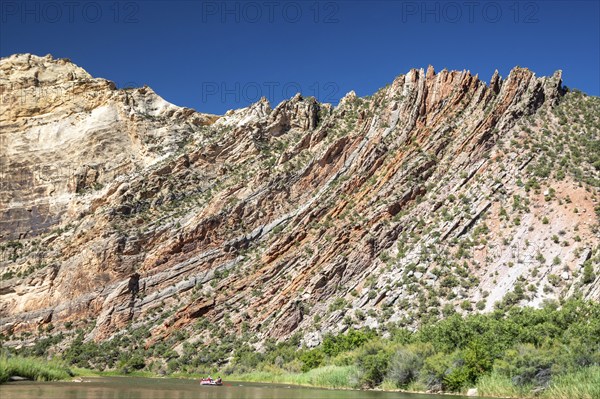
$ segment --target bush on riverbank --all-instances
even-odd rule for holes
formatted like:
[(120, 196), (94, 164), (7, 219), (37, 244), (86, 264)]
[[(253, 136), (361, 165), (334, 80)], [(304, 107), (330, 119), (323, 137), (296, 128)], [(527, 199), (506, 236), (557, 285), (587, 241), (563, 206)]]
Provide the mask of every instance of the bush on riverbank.
[(387, 326), (388, 337), (384, 338), (370, 330), (352, 330), (348, 333), (334, 337), (326, 336), (321, 346), (290, 353), (289, 347), (298, 344), (286, 342), (269, 346), (263, 354), (246, 348), (238, 348), (232, 363), (224, 372), (238, 374), (250, 368), (265, 372), (252, 380), (293, 383), (307, 379), (307, 374), (321, 372), (330, 367), (353, 367), (353, 373), (340, 376), (334, 387), (383, 387), (387, 389), (424, 390), (460, 392), (476, 385), (482, 394), (493, 396), (529, 397), (535, 394), (550, 398), (596, 398), (600, 377), (600, 304), (573, 299), (561, 304), (547, 303), (541, 309), (517, 308), (485, 314), (463, 316), (456, 314), (445, 319), (422, 327), (418, 332), (411, 333), (404, 329)]
[(70, 378), (74, 375), (69, 368), (61, 362), (56, 360), (47, 361), (47, 360), (35, 358), (29, 358), (18, 356), (14, 356), (0, 355), (0, 383), (7, 382), (11, 376), (20, 376), (31, 380), (44, 381), (62, 380)]

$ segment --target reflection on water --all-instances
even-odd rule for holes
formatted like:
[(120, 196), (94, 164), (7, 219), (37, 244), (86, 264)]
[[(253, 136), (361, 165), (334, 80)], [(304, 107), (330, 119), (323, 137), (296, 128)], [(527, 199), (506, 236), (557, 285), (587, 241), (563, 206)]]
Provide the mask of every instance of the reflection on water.
[(0, 399), (7, 399), (168, 399), (434, 399), (440, 399), (442, 396), (383, 392), (361, 391), (342, 391), (306, 388), (282, 385), (247, 383), (233, 383), (225, 381), (225, 386), (220, 387), (208, 386), (200, 386), (198, 381), (190, 380), (160, 379), (117, 377), (108, 377), (104, 378), (84, 378), (84, 382), (55, 382), (51, 383), (33, 382), (23, 382), (0, 385)]

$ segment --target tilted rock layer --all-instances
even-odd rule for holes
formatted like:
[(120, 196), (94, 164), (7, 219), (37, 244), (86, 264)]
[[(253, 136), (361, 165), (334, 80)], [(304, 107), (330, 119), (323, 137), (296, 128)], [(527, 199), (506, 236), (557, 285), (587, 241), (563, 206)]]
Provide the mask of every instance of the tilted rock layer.
[(2, 256), (0, 263), (0, 330), (13, 346), (25, 339), (23, 333), (40, 331), (52, 323), (55, 332), (72, 325), (86, 329), (87, 339), (106, 340), (131, 325), (150, 327), (146, 346), (196, 325), (190, 339), (206, 342), (216, 339), (209, 329), (197, 325), (227, 326), (230, 332), (251, 331), (259, 344), (266, 338), (282, 339), (300, 331), (306, 345), (317, 345), (323, 333), (367, 326), (380, 329), (389, 321), (411, 327), (442, 316), (445, 311), (474, 312), (493, 310), (494, 305), (539, 305), (542, 301), (576, 293), (590, 299), (600, 300), (598, 212), (600, 99), (563, 90), (560, 71), (549, 77), (538, 77), (527, 69), (515, 68), (505, 80), (495, 74), (488, 85), (466, 71), (412, 70), (370, 97), (359, 98), (351, 91), (336, 107), (297, 95), (274, 108), (265, 100), (218, 117), (169, 104), (148, 88), (118, 90), (111, 81), (94, 78), (67, 60), (16, 54), (0, 61), (0, 87), (3, 107), (0, 111), (0, 237)]

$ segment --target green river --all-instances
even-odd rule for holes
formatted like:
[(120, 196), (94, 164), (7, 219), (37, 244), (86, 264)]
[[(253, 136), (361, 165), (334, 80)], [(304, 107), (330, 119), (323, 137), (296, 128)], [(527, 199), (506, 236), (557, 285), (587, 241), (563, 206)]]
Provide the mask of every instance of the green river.
[[(332, 390), (270, 384), (230, 382), (225, 381), (225, 385), (220, 387), (200, 386), (198, 381), (192, 380), (115, 377), (104, 377), (100, 378), (83, 378), (84, 382), (19, 382), (0, 385), (0, 399), (164, 399), (435, 399), (440, 399), (448, 396), (413, 394), (390, 392), (360, 391)], [(457, 399), (464, 398), (460, 396), (450, 396)]]

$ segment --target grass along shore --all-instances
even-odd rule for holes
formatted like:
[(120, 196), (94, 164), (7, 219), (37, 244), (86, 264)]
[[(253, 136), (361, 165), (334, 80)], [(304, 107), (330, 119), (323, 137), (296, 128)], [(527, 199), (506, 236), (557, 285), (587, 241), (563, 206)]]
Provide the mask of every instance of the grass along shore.
[(530, 386), (519, 386), (514, 384), (511, 379), (494, 373), (483, 377), (477, 383), (478, 392), (480, 396), (497, 397), (524, 398), (567, 399), (593, 399), (600, 398), (600, 366), (591, 366), (556, 377), (543, 392), (538, 392)]
[[(476, 385), (479, 396), (513, 398), (572, 399), (593, 399), (600, 398), (600, 366), (590, 366), (576, 371), (564, 374), (552, 381), (548, 387), (541, 392), (537, 392), (530, 387), (516, 385), (510, 378), (494, 373), (481, 377)], [(355, 366), (342, 366), (328, 365), (304, 372), (292, 373), (274, 367), (269, 371), (260, 371), (228, 375), (226, 380), (233, 381), (282, 384), (331, 389), (360, 389), (360, 370)], [(18, 376), (37, 381), (47, 381), (66, 380), (75, 376), (86, 377), (120, 376), (154, 378), (159, 376), (153, 373), (143, 371), (126, 374), (116, 371), (102, 372), (79, 368), (69, 368), (63, 361), (1, 355), (0, 360), (0, 384), (8, 382), (11, 376)], [(424, 392), (427, 387), (415, 382), (401, 391), (414, 392)], [(204, 375), (175, 373), (161, 378), (200, 378)], [(385, 391), (400, 391), (392, 384), (386, 381), (379, 387)]]
[[(562, 375), (551, 382), (547, 388), (542, 391), (537, 391), (530, 386), (520, 386), (516, 384), (509, 378), (493, 373), (481, 378), (475, 385), (479, 396), (489, 397), (510, 398), (574, 399), (595, 399), (600, 398), (600, 366), (592, 366)], [(253, 372), (228, 376), (227, 380), (238, 381), (284, 384), (333, 389), (359, 389), (359, 370), (353, 366), (324, 366), (302, 373), (292, 373), (279, 370)], [(423, 385), (416, 382), (405, 389), (399, 389), (392, 384), (384, 382), (380, 388), (384, 391), (401, 391), (417, 393), (423, 393), (428, 389)]]
[(28, 357), (0, 355), (0, 384), (4, 383), (9, 381), (10, 377), (17, 376), (36, 381), (52, 381), (69, 379), (75, 375), (65, 363), (57, 360), (49, 360)]
[(303, 373), (292, 373), (281, 370), (265, 371), (259, 371), (241, 374), (235, 374), (227, 376), (228, 380), (236, 381), (255, 382), (285, 384), (323, 388), (338, 389), (354, 389), (358, 388), (359, 380), (359, 370), (354, 366), (339, 366), (331, 365), (312, 369)]

